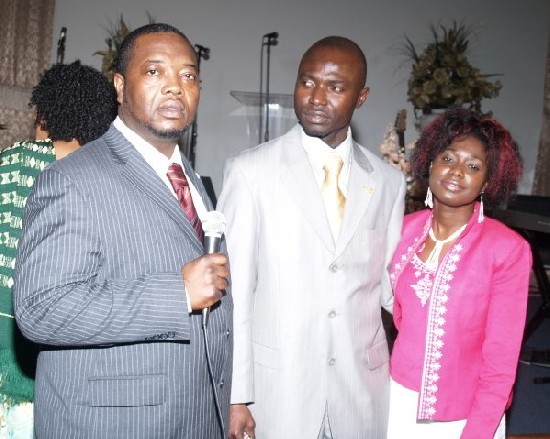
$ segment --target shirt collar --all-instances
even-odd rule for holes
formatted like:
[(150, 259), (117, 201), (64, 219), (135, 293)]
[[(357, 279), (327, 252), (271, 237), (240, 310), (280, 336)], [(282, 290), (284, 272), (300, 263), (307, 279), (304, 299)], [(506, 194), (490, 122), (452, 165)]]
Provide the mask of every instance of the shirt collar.
[(346, 139), (339, 145), (333, 149), (320, 139), (308, 135), (301, 129), (302, 144), (307, 154), (315, 176), (318, 185), (321, 186), (324, 179), (324, 172), (323, 168), (328, 155), (335, 154), (339, 155), (343, 161), (343, 166), (338, 180), (341, 191), (347, 196), (347, 185), (349, 178), (351, 166), (351, 154), (353, 141), (350, 127), (348, 127)]
[(175, 147), (171, 157), (167, 158), (164, 154), (160, 153), (156, 148), (131, 129), (117, 116), (114, 121), (113, 124), (122, 134), (136, 149), (143, 157), (148, 164), (155, 170), (157, 174), (162, 175), (166, 174), (168, 167), (171, 163), (175, 163), (180, 164), (184, 168), (178, 146)]
[(332, 148), (325, 143), (321, 139), (307, 135), (302, 128), (301, 130), (302, 144), (311, 161), (313, 167), (316, 172), (322, 172), (323, 167), (326, 160), (327, 155), (337, 154), (342, 158), (344, 165), (343, 170), (347, 169), (350, 163), (350, 157), (352, 142), (351, 130), (348, 126), (346, 138), (341, 144), (334, 148)]

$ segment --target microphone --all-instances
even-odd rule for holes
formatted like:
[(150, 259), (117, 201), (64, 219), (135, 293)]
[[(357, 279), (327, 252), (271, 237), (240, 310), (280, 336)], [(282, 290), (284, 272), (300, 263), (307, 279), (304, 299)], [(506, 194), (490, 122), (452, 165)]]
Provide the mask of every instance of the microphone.
[[(220, 250), (222, 236), (225, 232), (226, 228), (226, 222), (225, 217), (221, 212), (215, 211), (209, 211), (201, 220), (204, 234), (203, 243), (204, 254), (210, 254), (219, 252)], [(224, 418), (221, 411), (217, 387), (215, 382), (210, 353), (210, 349), (208, 341), (208, 332), (207, 328), (210, 308), (204, 308), (202, 311), (202, 329), (204, 337), (204, 343), (209, 375), (212, 386), (217, 417), (220, 429), (222, 439), (226, 437), (225, 433)]]
[(64, 60), (65, 45), (67, 28), (66, 27), (62, 27), (60, 32), (60, 36), (58, 41), (57, 54), (56, 62), (59, 64), (63, 64)]
[(271, 45), (277, 45), (278, 42), (277, 39), (279, 35), (279, 33), (277, 32), (271, 32), (266, 34), (261, 38), (266, 39), (267, 37), (267, 41), (266, 41), (262, 44), (270, 46)]
[(199, 44), (195, 44), (196, 51), (199, 57), (203, 56), (202, 57), (203, 59), (207, 60), (209, 59), (210, 49), (211, 48), (205, 47)]
[[(204, 253), (207, 254), (218, 253), (220, 250), (222, 236), (225, 232), (226, 228), (226, 222), (225, 217), (220, 211), (209, 211), (202, 220), (202, 226), (204, 234), (203, 245)], [(203, 325), (207, 327), (210, 308), (204, 308), (202, 311), (203, 321)]]
[(61, 42), (65, 42), (66, 38), (67, 27), (62, 27), (60, 32), (60, 36), (59, 41)]

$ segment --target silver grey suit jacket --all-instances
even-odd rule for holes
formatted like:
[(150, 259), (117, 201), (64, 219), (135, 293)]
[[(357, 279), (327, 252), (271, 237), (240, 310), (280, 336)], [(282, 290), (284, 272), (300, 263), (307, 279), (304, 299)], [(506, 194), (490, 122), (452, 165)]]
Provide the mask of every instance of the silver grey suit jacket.
[(257, 438), (276, 439), (288, 437), (317, 438), (327, 409), (333, 437), (340, 439), (385, 439), (389, 392), (389, 354), (381, 316), (381, 306), (391, 310), (393, 301), (388, 266), (400, 236), (405, 190), (403, 175), (354, 141), (344, 218), (339, 238), (334, 242), (314, 173), (301, 141), (301, 127), (297, 125), (285, 135), (252, 149), (247, 150), (228, 160), (225, 168), (223, 189), (217, 206), (226, 216), (228, 227), (226, 234), (231, 268), (235, 340), (232, 403), (248, 403), (256, 422)]
[[(201, 314), (188, 314), (181, 267), (203, 253), (202, 246), (176, 199), (143, 158), (116, 128), (112, 126), (101, 138), (84, 146), (66, 158), (54, 163), (40, 174), (28, 199), (16, 268), (15, 307), (17, 321), (25, 336), (45, 346), (38, 358), (35, 399), (35, 433), (37, 438), (95, 438), (99, 439), (176, 438), (220, 438), (201, 329)], [(209, 336), (215, 380), (226, 425), (231, 381), (232, 331), (232, 301), (229, 292), (212, 310), (209, 323)], [(208, 209), (213, 208), (200, 181), (184, 157), (184, 164), (193, 183), (199, 190)]]

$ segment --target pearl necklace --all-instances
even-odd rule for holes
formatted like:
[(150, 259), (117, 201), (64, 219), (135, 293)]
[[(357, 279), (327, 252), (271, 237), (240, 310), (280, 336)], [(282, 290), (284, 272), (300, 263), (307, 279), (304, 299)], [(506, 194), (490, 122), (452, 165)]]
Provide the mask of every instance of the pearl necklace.
[(463, 231), (467, 227), (467, 222), (459, 229), (452, 234), (447, 238), (443, 240), (438, 240), (435, 236), (433, 229), (434, 227), (430, 228), (429, 234), (430, 238), (434, 241), (435, 245), (433, 249), (426, 260), (425, 264), (431, 269), (435, 270), (438, 265), (441, 252), (444, 245), (455, 240)]

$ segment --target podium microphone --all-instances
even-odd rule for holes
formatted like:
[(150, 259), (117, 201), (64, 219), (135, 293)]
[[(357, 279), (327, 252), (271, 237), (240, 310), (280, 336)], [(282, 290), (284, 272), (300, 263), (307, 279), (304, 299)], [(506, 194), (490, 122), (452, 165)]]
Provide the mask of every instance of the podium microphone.
[(65, 49), (65, 45), (67, 29), (66, 27), (62, 27), (60, 32), (60, 36), (58, 42), (57, 53), (57, 57), (56, 62), (59, 64), (63, 64), (64, 60)]
[(198, 57), (201, 58), (201, 56), (204, 60), (208, 60), (210, 55), (210, 48), (203, 46), (199, 44), (194, 44), (196, 51)]
[[(218, 253), (220, 250), (222, 236), (225, 232), (226, 228), (226, 222), (225, 217), (220, 211), (209, 211), (207, 213), (202, 221), (202, 226), (204, 234), (203, 245), (204, 253), (209, 254)], [(210, 311), (210, 308), (204, 308), (202, 311), (203, 323), (204, 327), (208, 325), (208, 319)]]
[(278, 41), (277, 41), (279, 34), (278, 32), (271, 32), (264, 35), (263, 34), (263, 39), (267, 39), (268, 40), (263, 43), (265, 45), (277, 45)]

